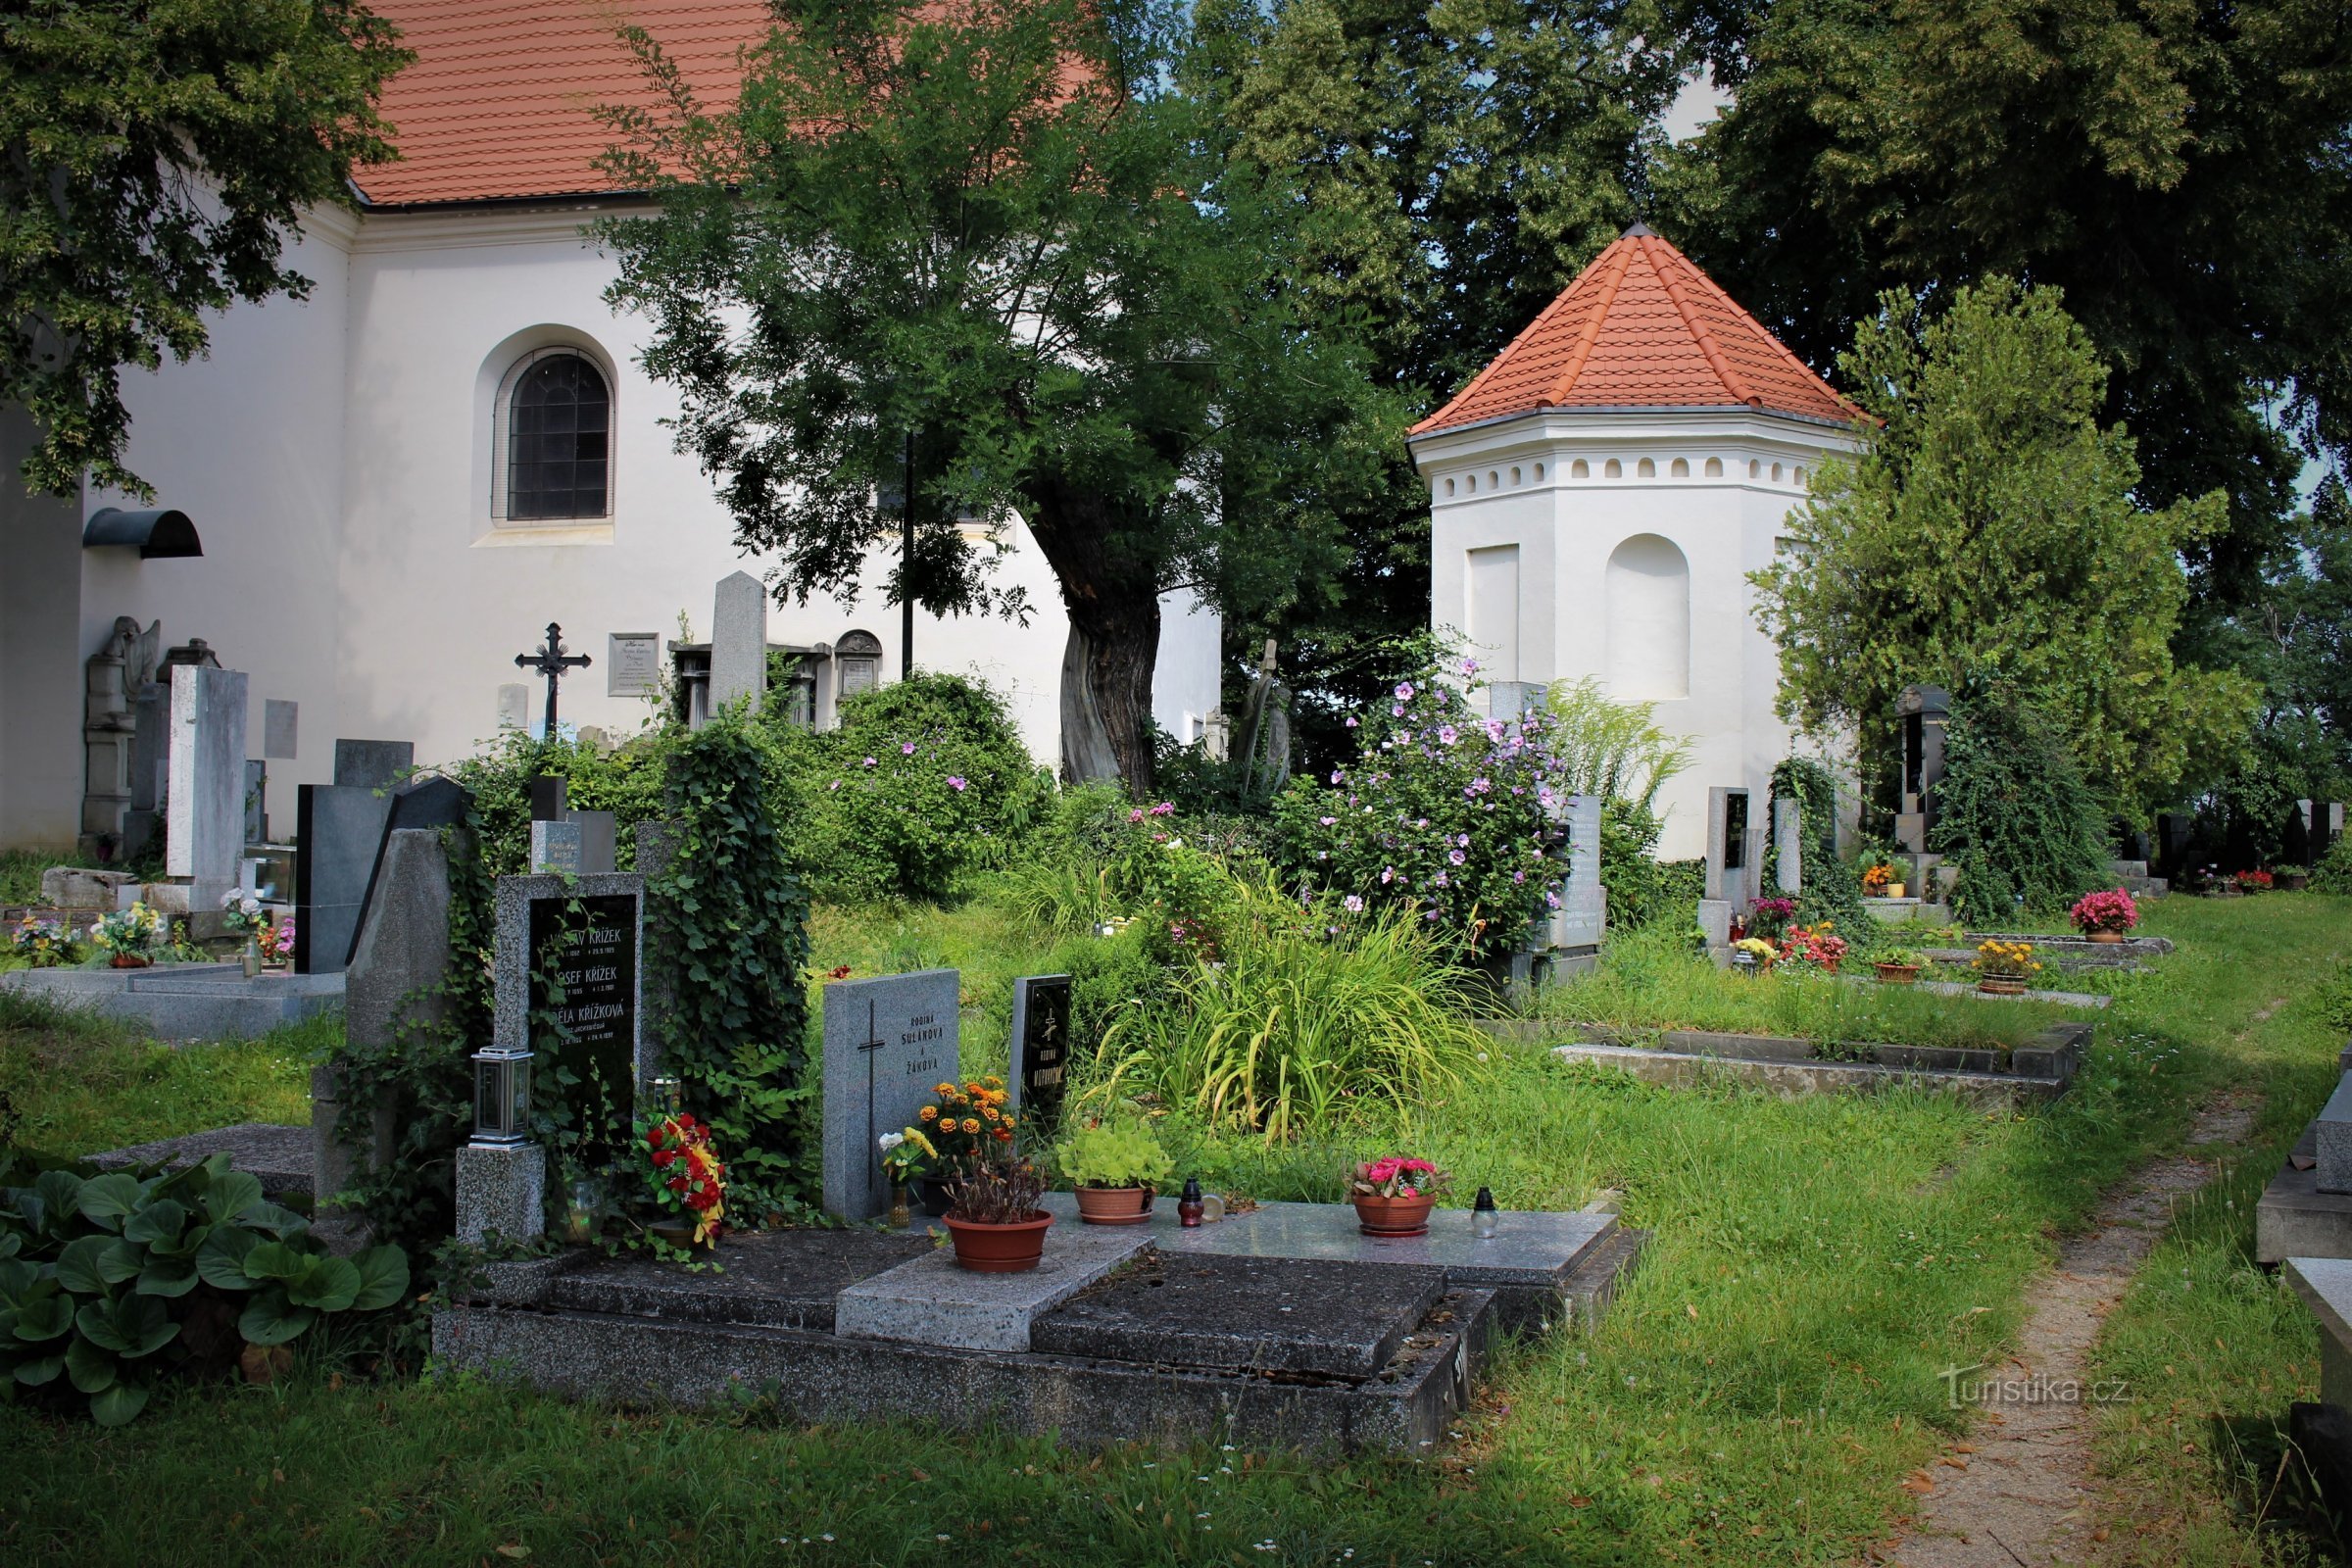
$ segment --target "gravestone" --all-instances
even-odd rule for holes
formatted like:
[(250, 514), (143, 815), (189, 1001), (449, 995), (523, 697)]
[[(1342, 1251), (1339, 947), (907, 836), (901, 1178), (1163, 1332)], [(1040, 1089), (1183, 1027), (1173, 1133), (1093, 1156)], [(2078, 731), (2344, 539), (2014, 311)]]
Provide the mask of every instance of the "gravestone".
[(502, 729), (529, 730), (529, 687), (522, 683), (503, 683), (497, 689), (497, 724)]
[(298, 703), (289, 700), (266, 699), (264, 705), (264, 757), (270, 760), (292, 760), (298, 757)]
[(1070, 1042), (1072, 980), (1068, 973), (1017, 978), (1014, 985), (1010, 1037), (1009, 1107), (1022, 1117), (1023, 1148), (1033, 1152), (1043, 1150), (1058, 1136), (1065, 1094)]
[(259, 845), (269, 842), (267, 811), (267, 762), (265, 759), (247, 759), (244, 765), (244, 844)]
[(2340, 802), (2327, 803), (2323, 819), (2324, 830), (2319, 852), (2322, 858), (2342, 838), (2345, 827), (2345, 804)]
[(1896, 701), (1902, 747), (1900, 792), (1895, 831), (1899, 847), (1913, 855), (1926, 854), (1936, 811), (1936, 793), (1942, 779), (1950, 698), (1942, 688), (1912, 686), (1904, 688)]
[(1487, 686), (1489, 717), (1515, 723), (1528, 712), (1544, 707), (1548, 689), (1544, 683), (1508, 681), (1495, 681)]
[[(662, 1037), (674, 1007), (677, 954), (665, 954), (650, 940), (646, 948), (647, 961), (640, 972), (640, 1033), (644, 1082), (650, 1083), (662, 1074)], [(647, 888), (646, 919), (649, 937), (658, 939), (665, 931), (674, 932), (673, 912), (661, 904), (661, 886), (669, 873), (683, 837), (677, 824), (668, 820), (639, 822), (635, 830), (635, 865)]]
[(617, 821), (614, 812), (598, 810), (575, 810), (566, 812), (566, 820), (579, 834), (579, 869), (582, 874), (607, 874), (616, 871), (617, 840)]
[[(395, 790), (391, 798), (383, 835), (403, 829), (434, 829), (465, 825), (472, 806), (470, 794), (452, 780), (436, 775)], [(375, 855), (370, 862), (367, 893), (363, 896), (361, 920), (372, 896), (383, 858), (383, 837), (379, 837)], [(348, 963), (348, 949), (343, 956)]]
[(185, 885), (186, 911), (194, 922), (217, 916), (221, 897), (236, 884), (245, 840), (245, 740), (248, 709), (246, 673), (202, 665), (180, 665), (172, 671), (166, 874)]
[(140, 637), (138, 622), (130, 617), (119, 617), (106, 644), (86, 662), (83, 729), (84, 791), (81, 808), (79, 847), (88, 856), (114, 852), (124, 840), (124, 817), (131, 805), (131, 773), (135, 724), (126, 684), (128, 664), (135, 659)]
[(1747, 904), (1751, 906), (1756, 899), (1762, 897), (1761, 877), (1767, 840), (1767, 828), (1760, 822), (1748, 826), (1743, 854), (1744, 883)]
[(2318, 857), (2317, 847), (2318, 837), (2315, 802), (2300, 798), (2291, 804), (2281, 828), (2280, 857), (2282, 863), (2294, 866), (2309, 867), (2317, 863)]
[(339, 738), (334, 743), (332, 782), (337, 786), (376, 790), (390, 789), (398, 785), (414, 767), (414, 746), (413, 742)]
[(1741, 906), (1753, 893), (1747, 881), (1748, 824), (1748, 790), (1734, 788), (1711, 788), (1708, 793), (1708, 843), (1703, 899)]
[(579, 1081), (570, 1093), (585, 1114), (603, 1097), (621, 1125), (634, 1115), (637, 1086), (645, 1076), (639, 983), (643, 968), (643, 878), (634, 875), (554, 876), (500, 877), (496, 892), (496, 933), (493, 959), (496, 1044), (534, 1051), (536, 1073), (566, 1071)]
[(583, 871), (582, 833), (578, 824), (570, 821), (535, 819), (530, 822), (529, 863), (532, 874), (577, 877)]
[(823, 1156), (822, 1163), (823, 1208), (850, 1221), (874, 1218), (887, 1208), (888, 1187), (880, 1167), (878, 1137), (911, 1124), (940, 1082), (956, 1080), (958, 1072), (959, 975), (953, 969), (936, 969), (867, 980), (835, 982), (824, 987), (822, 1081)]
[(1564, 818), (1569, 831), (1567, 875), (1560, 893), (1562, 907), (1549, 920), (1549, 944), (1572, 958), (1595, 956), (1606, 932), (1606, 895), (1601, 879), (1600, 845), (1604, 803), (1599, 796), (1568, 796), (1564, 802)]
[(298, 787), (295, 872), (296, 933), (295, 969), (300, 974), (337, 973), (345, 969), (392, 808), (392, 799), (371, 789), (307, 784)]
[(608, 639), (608, 697), (649, 697), (658, 695), (660, 688), (660, 634), (652, 632), (638, 633), (611, 633)]
[(1772, 804), (1776, 890), (1791, 899), (1798, 897), (1802, 883), (1801, 805), (1796, 799), (1776, 797)]
[(709, 692), (710, 710), (715, 712), (737, 700), (748, 698), (750, 711), (758, 712), (765, 686), (767, 655), (766, 617), (768, 598), (763, 584), (747, 572), (738, 571), (719, 581), (715, 591)]

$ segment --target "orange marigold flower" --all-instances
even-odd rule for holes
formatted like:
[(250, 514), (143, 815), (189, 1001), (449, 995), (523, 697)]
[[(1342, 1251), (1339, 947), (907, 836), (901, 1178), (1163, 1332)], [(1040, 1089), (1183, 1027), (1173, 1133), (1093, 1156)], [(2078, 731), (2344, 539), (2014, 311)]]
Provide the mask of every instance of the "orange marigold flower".
[(977, 1135), (981, 1130), (981, 1124), (977, 1118), (966, 1118), (962, 1124), (963, 1131), (968, 1135)]
[(929, 1122), (935, 1120), (939, 1114), (938, 1106), (926, 1105), (920, 1108), (919, 1117), (920, 1121)]

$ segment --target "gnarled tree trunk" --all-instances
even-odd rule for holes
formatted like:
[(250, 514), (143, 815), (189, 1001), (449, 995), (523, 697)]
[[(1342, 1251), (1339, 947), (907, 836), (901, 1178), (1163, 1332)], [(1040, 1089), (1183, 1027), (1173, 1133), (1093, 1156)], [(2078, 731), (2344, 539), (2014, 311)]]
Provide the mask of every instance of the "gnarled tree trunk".
[(1060, 485), (1042, 486), (1029, 526), (1058, 580), (1071, 624), (1062, 666), (1060, 699), (1062, 773), (1072, 783), (1118, 777), (1137, 799), (1154, 788), (1154, 761), (1151, 726), (1152, 680), (1160, 629), (1159, 591), (1151, 565), (1118, 547), (1148, 533), (1146, 521), (1120, 516), (1096, 494)]

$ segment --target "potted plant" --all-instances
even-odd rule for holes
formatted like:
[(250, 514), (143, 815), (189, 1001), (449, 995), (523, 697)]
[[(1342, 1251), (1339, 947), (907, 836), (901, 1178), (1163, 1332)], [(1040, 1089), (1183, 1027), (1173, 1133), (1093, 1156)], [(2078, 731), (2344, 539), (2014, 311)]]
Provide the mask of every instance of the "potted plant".
[(946, 1080), (934, 1086), (934, 1102), (918, 1109), (916, 1130), (923, 1132), (932, 1151), (922, 1163), (918, 1189), (926, 1213), (935, 1218), (946, 1213), (952, 1200), (951, 1184), (960, 1172), (1009, 1152), (1018, 1119), (1007, 1107), (1007, 1094), (1002, 1077), (991, 1075), (958, 1083)]
[(270, 922), (258, 895), (238, 886), (222, 894), (220, 905), (222, 929), (242, 938), (242, 963), (247, 979), (258, 975), (264, 958), (259, 938)]
[(2270, 871), (2261, 869), (2248, 869), (2234, 873), (2231, 880), (2240, 892), (2248, 895), (2272, 890), (2275, 879)]
[(1734, 963), (1758, 975), (1767, 973), (1779, 956), (1779, 949), (1770, 941), (1756, 937), (1745, 937), (1732, 944)]
[(72, 946), (70, 934), (64, 924), (58, 921), (37, 918), (30, 910), (25, 910), (12, 933), (12, 950), (31, 968), (59, 967), (72, 959)]
[(1900, 947), (1882, 950), (1874, 958), (1873, 965), (1878, 981), (1884, 984), (1914, 985), (1926, 960), (1918, 951)]
[(1746, 929), (1751, 936), (1771, 938), (1780, 936), (1786, 929), (1797, 906), (1791, 899), (1776, 898), (1755, 900), (1749, 911)]
[(632, 1146), (633, 1159), (657, 1205), (676, 1218), (656, 1221), (647, 1227), (653, 1236), (678, 1247), (713, 1248), (722, 1229), (726, 1169), (711, 1147), (710, 1129), (684, 1110), (648, 1117), (639, 1122)]
[(1425, 1233), (1437, 1192), (1449, 1183), (1449, 1175), (1428, 1161), (1411, 1156), (1396, 1155), (1357, 1165), (1348, 1181), (1348, 1192), (1363, 1234), (1379, 1237), (1402, 1237)]
[(1974, 965), (1980, 974), (1979, 991), (1992, 995), (2023, 995), (2029, 980), (2043, 966), (2033, 958), (2034, 947), (2028, 941), (2005, 942), (1995, 939), (1980, 944)]
[(1072, 1184), (1082, 1221), (1089, 1224), (1131, 1225), (1148, 1221), (1156, 1190), (1173, 1172), (1173, 1161), (1150, 1128), (1139, 1120), (1097, 1123), (1074, 1132), (1058, 1148), (1055, 1158), (1061, 1172)]
[(281, 970), (290, 969), (294, 957), (297, 930), (293, 917), (289, 915), (281, 918), (274, 926), (265, 923), (258, 936), (266, 967)]
[(977, 1272), (1005, 1273), (1028, 1271), (1038, 1266), (1053, 1216), (1039, 1205), (1048, 1182), (1030, 1162), (1001, 1155), (983, 1158), (953, 1181), (953, 1201), (944, 1217), (958, 1266)]
[(2310, 882), (2310, 872), (2300, 867), (2283, 869), (2276, 873), (2275, 884), (2277, 889), (2282, 891), (2303, 891), (2308, 889)]
[(90, 928), (90, 938), (93, 944), (109, 955), (110, 966), (116, 968), (145, 967), (152, 963), (152, 949), (166, 935), (166, 921), (162, 912), (141, 903), (134, 903), (130, 908), (103, 914)]
[(2108, 944), (2119, 944), (2126, 940), (2125, 934), (2136, 924), (2139, 916), (2135, 902), (2127, 890), (2117, 889), (2090, 893), (2079, 900), (2070, 909), (2070, 919), (2090, 942)]
[(1796, 926), (1788, 932), (1781, 947), (1781, 961), (1794, 968), (1817, 968), (1826, 973), (1836, 974), (1848, 949), (1846, 939), (1836, 935), (1833, 922), (1824, 921), (1810, 927)]

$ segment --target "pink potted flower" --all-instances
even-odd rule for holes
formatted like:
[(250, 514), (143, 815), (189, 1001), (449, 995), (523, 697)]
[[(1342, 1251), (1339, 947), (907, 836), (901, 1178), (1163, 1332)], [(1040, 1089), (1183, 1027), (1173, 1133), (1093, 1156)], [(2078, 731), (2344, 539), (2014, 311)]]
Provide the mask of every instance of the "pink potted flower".
[(2136, 925), (2139, 916), (2135, 902), (2127, 890), (2117, 889), (2089, 893), (2077, 902), (2070, 911), (2070, 920), (2092, 942), (2112, 944), (2124, 942), (2127, 932)]
[(1349, 1198), (1357, 1212), (1360, 1228), (1365, 1235), (1396, 1237), (1424, 1234), (1437, 1193), (1449, 1182), (1449, 1176), (1429, 1161), (1409, 1156), (1391, 1156), (1356, 1166), (1348, 1184)]

